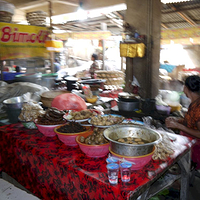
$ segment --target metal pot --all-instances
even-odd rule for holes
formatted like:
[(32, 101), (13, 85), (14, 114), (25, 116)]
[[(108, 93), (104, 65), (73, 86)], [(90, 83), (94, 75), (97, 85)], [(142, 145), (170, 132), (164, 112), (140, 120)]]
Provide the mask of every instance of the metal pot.
[(11, 123), (17, 123), (18, 121), (18, 116), (20, 115), (22, 106), (23, 106), (23, 103), (26, 102), (22, 96), (17, 96), (19, 97), (15, 97), (8, 99), (4, 100), (3, 103), (6, 107), (6, 110), (8, 118)]
[[(150, 153), (153, 151), (154, 145), (160, 142), (162, 138), (160, 134), (157, 132), (149, 128), (133, 125), (114, 125), (104, 130), (104, 134), (103, 132), (105, 138), (110, 141), (110, 150), (113, 152), (122, 156), (126, 156), (133, 157), (145, 155)], [(144, 140), (149, 141), (149, 143), (136, 145), (123, 143), (116, 141), (117, 140), (121, 138), (126, 138), (129, 137), (140, 138)]]
[(134, 111), (134, 110), (139, 108), (139, 103), (140, 105), (139, 100), (134, 101), (136, 102), (133, 101), (129, 102), (120, 100), (119, 99), (117, 104), (118, 104), (119, 111), (126, 111), (131, 112), (129, 111)]
[(126, 111), (126, 112), (128, 111), (129, 112), (139, 108), (140, 106), (140, 100), (139, 96), (136, 96), (136, 95), (124, 92), (120, 93), (118, 95), (118, 105), (119, 111)]
[(67, 81), (67, 90), (69, 91), (73, 91), (71, 90), (76, 88), (76, 83), (78, 80), (78, 78), (74, 77), (70, 77), (70, 76), (63, 79)]
[(118, 94), (118, 99), (124, 101), (131, 102), (131, 101), (135, 102), (135, 101), (140, 99), (141, 98), (137, 95), (130, 93), (124, 92), (122, 92)]

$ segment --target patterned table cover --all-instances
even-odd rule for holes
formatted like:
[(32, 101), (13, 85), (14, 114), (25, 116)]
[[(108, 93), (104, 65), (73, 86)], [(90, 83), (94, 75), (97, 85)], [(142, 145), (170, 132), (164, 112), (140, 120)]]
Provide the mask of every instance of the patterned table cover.
[(155, 161), (151, 160), (142, 170), (132, 171), (131, 181), (127, 183), (123, 183), (119, 177), (119, 184), (114, 186), (110, 185), (108, 180), (106, 166), (106, 157), (100, 158), (89, 158), (77, 147), (69, 147), (63, 144), (56, 136), (51, 138), (43, 136), (38, 130), (26, 129), (21, 123), (0, 126), (0, 170), (5, 172), (16, 180), (38, 197), (42, 199), (54, 199), (58, 200), (65, 199), (81, 200), (90, 199), (107, 199), (111, 200), (114, 199), (129, 199), (134, 194), (138, 193), (138, 195), (163, 174), (172, 164), (189, 151), (193, 141), (189, 138), (182, 136), (176, 135), (176, 139), (174, 142), (177, 148), (172, 156), (165, 161)]

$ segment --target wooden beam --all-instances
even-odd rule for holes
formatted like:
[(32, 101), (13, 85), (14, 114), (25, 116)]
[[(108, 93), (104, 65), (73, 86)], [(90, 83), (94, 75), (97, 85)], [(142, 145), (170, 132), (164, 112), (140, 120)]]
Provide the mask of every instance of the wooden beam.
[(161, 23), (161, 25), (163, 28), (168, 29), (168, 28), (165, 24)]
[(172, 10), (176, 11), (183, 19), (193, 26), (194, 26), (198, 25), (188, 16), (184, 13), (182, 12), (177, 11), (176, 7), (172, 5), (172, 7), (171, 5)]

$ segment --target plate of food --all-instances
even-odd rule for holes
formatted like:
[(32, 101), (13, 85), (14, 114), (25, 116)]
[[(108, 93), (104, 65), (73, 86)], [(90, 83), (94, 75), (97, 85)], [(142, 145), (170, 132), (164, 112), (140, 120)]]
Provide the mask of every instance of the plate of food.
[(71, 121), (78, 122), (82, 122), (89, 121), (87, 120), (94, 116), (102, 113), (97, 110), (93, 109), (87, 109), (85, 110), (79, 111), (75, 111), (71, 110), (63, 116), (65, 120), (66, 119), (68, 121), (73, 122)]
[(123, 116), (114, 114), (107, 114), (105, 115), (97, 115), (92, 117), (87, 121), (91, 124), (96, 127), (102, 128), (106, 128), (111, 126), (116, 125), (122, 122), (123, 122), (124, 118)]
[(144, 125), (144, 122), (138, 120), (128, 119), (124, 119), (122, 123), (123, 124), (136, 125)]

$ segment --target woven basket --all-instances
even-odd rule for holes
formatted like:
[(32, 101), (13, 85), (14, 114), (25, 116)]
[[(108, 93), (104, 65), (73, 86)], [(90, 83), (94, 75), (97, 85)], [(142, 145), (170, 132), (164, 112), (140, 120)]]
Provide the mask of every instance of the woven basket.
[(104, 79), (107, 81), (104, 84), (105, 88), (108, 89), (116, 89), (121, 88), (124, 83), (125, 74), (121, 71), (110, 71), (100, 70), (95, 72), (97, 75), (97, 79)]
[(42, 26), (46, 26), (46, 21), (47, 13), (46, 13), (42, 11), (34, 11), (36, 12), (32, 12), (26, 13), (26, 18), (29, 24), (31, 25)]
[(12, 19), (13, 14), (5, 11), (0, 11), (0, 22), (5, 22), (9, 23), (13, 20)]

